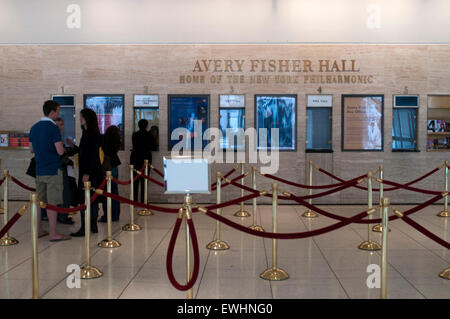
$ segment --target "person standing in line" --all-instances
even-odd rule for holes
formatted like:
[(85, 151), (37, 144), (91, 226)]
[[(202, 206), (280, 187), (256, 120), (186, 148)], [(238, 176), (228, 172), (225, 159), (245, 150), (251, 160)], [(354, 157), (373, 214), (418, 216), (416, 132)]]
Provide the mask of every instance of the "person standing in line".
[[(78, 190), (79, 204), (84, 204), (85, 200), (84, 182), (90, 181), (93, 188), (98, 188), (103, 180), (102, 167), (100, 162), (99, 151), (101, 144), (101, 135), (99, 131), (97, 116), (93, 110), (86, 108), (80, 111), (80, 122), (82, 130), (82, 135), (79, 146), (79, 171)], [(101, 195), (95, 201), (91, 203), (91, 233), (98, 233), (97, 223), (99, 204), (101, 200)], [(78, 237), (83, 237), (85, 234), (85, 225), (84, 210), (80, 211), (81, 223), (81, 228), (76, 232), (71, 234), (71, 236)]]
[[(114, 178), (118, 180), (118, 167), (121, 163), (118, 154), (121, 144), (121, 138), (119, 128), (116, 126), (112, 125), (108, 127), (103, 136), (103, 140), (102, 147), (104, 154), (104, 160), (102, 165), (105, 171), (111, 171)], [(112, 199), (111, 217), (112, 221), (118, 221), (120, 216), (120, 202), (116, 200)], [(102, 217), (98, 222), (107, 222), (106, 208), (107, 206), (107, 198), (103, 196), (102, 200), (102, 204), (104, 213)], [(118, 184), (112, 181), (111, 188), (111, 193), (118, 195)]]
[[(61, 160), (63, 176), (63, 208), (70, 208), (71, 204), (75, 204), (76, 207), (76, 181), (73, 175), (73, 161), (68, 157), (74, 155), (77, 153), (70, 150), (72, 149), (65, 148), (65, 153), (61, 156)], [(70, 216), (66, 213), (58, 213), (58, 217), (57, 219), (59, 223), (72, 225), (74, 222)], [(63, 136), (64, 126), (64, 122), (63, 118), (59, 117), (55, 119), (55, 122), (59, 128), (62, 136)]]
[[(149, 162), (149, 166), (152, 162), (152, 156), (151, 152), (155, 147), (155, 141), (152, 134), (147, 130), (148, 122), (146, 119), (141, 119), (138, 123), (139, 130), (133, 133), (132, 138), (132, 142), (133, 148), (131, 152), (130, 159), (130, 164), (134, 165), (134, 169), (140, 170), (142, 167), (146, 158)], [(134, 201), (138, 201), (138, 197), (139, 185), (140, 183), (140, 202), (143, 203), (144, 201), (144, 177), (139, 177), (134, 183)]]
[[(29, 136), (30, 146), (30, 151), (35, 154), (36, 166), (36, 189), (39, 201), (56, 205), (62, 204), (63, 184), (62, 169), (60, 156), (64, 154), (64, 145), (63, 145), (60, 131), (54, 120), (59, 117), (60, 109), (59, 103), (51, 100), (46, 100), (43, 105), (43, 109), (44, 117), (32, 126)], [(60, 234), (56, 231), (57, 212), (47, 209), (47, 214), (49, 223), (49, 235), (50, 241), (58, 241), (71, 239), (71, 237)], [(41, 237), (48, 235), (41, 227), (40, 218), (38, 218), (39, 228), (38, 236)], [(38, 205), (39, 214), (40, 216), (40, 206)]]

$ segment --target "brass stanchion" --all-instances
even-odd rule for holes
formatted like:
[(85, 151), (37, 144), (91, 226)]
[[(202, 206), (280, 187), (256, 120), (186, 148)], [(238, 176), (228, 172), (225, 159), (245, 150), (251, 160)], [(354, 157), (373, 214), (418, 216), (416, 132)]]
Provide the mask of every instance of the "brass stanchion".
[[(121, 230), (128, 231), (137, 231), (141, 230), (141, 227), (137, 224), (134, 223), (134, 205), (130, 205), (130, 223), (123, 226)], [(134, 165), (130, 165), (130, 180), (131, 178), (130, 187), (130, 200), (133, 201), (134, 199), (134, 187), (133, 178)]]
[[(360, 244), (358, 248), (363, 250), (372, 251), (380, 250), (381, 248), (380, 244), (375, 241), (371, 241), (371, 226), (372, 225), (368, 224), (368, 240)], [(367, 173), (368, 183), (368, 208), (371, 209), (373, 205), (372, 204), (372, 172)], [(372, 219), (372, 214), (370, 214), (368, 219)]]
[[(144, 204), (148, 205), (148, 180), (144, 178), (143, 177), (144, 183)], [(143, 216), (150, 216), (155, 214), (151, 211), (145, 208), (138, 212), (138, 215)], [(145, 168), (144, 171), (146, 176), (148, 176), (148, 170), (149, 164), (147, 159), (145, 160), (144, 161)]]
[[(315, 218), (319, 216), (318, 214), (310, 209), (309, 209), (301, 215), (304, 217), (309, 218)], [(312, 167), (313, 169), (313, 163), (310, 159), (309, 164), (309, 186), (312, 186), (313, 181), (312, 180), (312, 176), (313, 172)], [(312, 189), (309, 189), (309, 194), (311, 197), (312, 193)], [(309, 199), (309, 204), (312, 205), (312, 198)]]
[(439, 274), (440, 277), (445, 279), (450, 280), (450, 268), (448, 268), (444, 270)]
[(37, 197), (35, 193), (30, 194), (31, 210), (31, 232), (32, 254), (32, 299), (39, 299), (39, 278), (38, 255), (38, 228), (37, 205)]
[[(253, 217), (253, 223), (249, 228), (256, 231), (264, 231), (263, 227), (259, 225), (257, 225), (257, 201), (256, 197), (252, 199)], [(252, 166), (252, 185), (254, 190), (256, 190), (256, 167), (254, 166)]]
[[(220, 239), (220, 222), (216, 220), (216, 229), (215, 240), (209, 243), (206, 247), (207, 249), (214, 250), (226, 250), (230, 248), (228, 244)], [(221, 179), (222, 177), (220, 172), (217, 172), (216, 177), (217, 177), (216, 188), (217, 199), (217, 204), (221, 204)], [(221, 215), (221, 213), (222, 209), (218, 208), (220, 209), (217, 209), (217, 215)]]
[[(107, 227), (108, 233), (107, 238), (98, 243), (98, 246), (102, 248), (116, 248), (121, 246), (121, 244), (116, 240), (112, 238), (112, 218), (111, 214), (112, 204), (112, 199), (109, 197), (107, 197)], [(107, 184), (107, 193), (111, 193), (112, 174), (111, 170), (106, 172)]]
[[(185, 224), (186, 230), (186, 281), (189, 282), (192, 277), (193, 271), (192, 261), (191, 254), (192, 247), (190, 237), (190, 233), (189, 226), (187, 220), (191, 218), (192, 212), (192, 198), (189, 193), (187, 193), (184, 198), (184, 205), (183, 209), (186, 214)], [(190, 288), (187, 292), (187, 299), (193, 299), (193, 288)]]
[[(280, 268), (278, 268), (277, 261), (278, 239), (272, 239), (272, 267), (265, 270), (264, 272), (260, 274), (260, 277), (267, 280), (276, 281), (284, 280), (289, 278), (287, 272)], [(277, 215), (278, 193), (278, 184), (273, 182), (272, 187), (272, 195), (273, 193), (272, 201), (273, 227), (273, 233), (277, 233)]]
[(88, 182), (84, 182), (85, 198), (85, 207), (86, 205), (85, 213), (85, 239), (86, 261), (86, 265), (80, 268), (80, 279), (91, 279), (101, 277), (103, 274), (99, 269), (91, 265), (90, 250), (90, 239), (91, 217), (91, 210), (90, 195), (91, 181), (86, 181)]
[[(244, 202), (241, 202), (240, 204), (240, 208), (234, 215), (234, 216), (239, 217), (249, 217), (250, 215), (251, 214), (244, 210)], [(240, 163), (241, 170), (241, 174), (244, 174), (244, 164), (242, 163)], [(241, 185), (245, 185), (244, 176), (241, 180)], [(241, 189), (241, 197), (245, 196), (244, 195), (244, 191), (245, 190)]]
[[(3, 171), (4, 176), (3, 189), (3, 206), (4, 220), (4, 224), (5, 226), (8, 222), (9, 218), (8, 209), (8, 187), (9, 173), (8, 169)], [(18, 240), (10, 236), (8, 231), (0, 240), (0, 246), (9, 246), (18, 244), (19, 242)]]
[[(437, 216), (442, 217), (448, 217), (450, 216), (450, 212), (448, 210), (448, 196), (445, 196), (444, 201), (444, 210), (440, 212)], [(448, 192), (448, 161), (445, 161), (445, 192)]]
[(380, 299), (386, 299), (387, 297), (387, 252), (388, 248), (387, 244), (388, 228), (388, 212), (390, 203), (388, 198), (381, 198), (381, 203), (383, 212), (382, 219), (382, 243), (381, 266), (381, 282)]
[[(383, 175), (384, 171), (383, 173), (384, 168), (383, 165), (380, 165), (379, 168), (379, 179), (376, 180), (379, 182), (379, 203), (380, 207), (379, 210), (380, 214), (380, 218), (382, 218), (383, 214), (382, 202), (381, 204), (381, 202), (384, 195), (383, 194), (383, 190), (384, 186), (383, 181), (382, 183), (384, 177)], [(377, 232), (382, 232), (382, 223), (380, 223), (372, 227), (372, 231)], [(389, 228), (388, 231), (391, 231)]]

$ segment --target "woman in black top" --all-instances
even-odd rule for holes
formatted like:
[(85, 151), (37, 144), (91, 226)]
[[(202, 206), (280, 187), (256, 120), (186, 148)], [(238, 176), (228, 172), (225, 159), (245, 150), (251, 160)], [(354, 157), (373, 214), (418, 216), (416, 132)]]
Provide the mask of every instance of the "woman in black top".
[[(114, 178), (118, 179), (118, 167), (121, 163), (118, 154), (121, 144), (121, 138), (119, 128), (113, 125), (108, 127), (104, 134), (103, 139), (102, 147), (104, 154), (104, 158), (103, 165), (104, 171), (111, 171)], [(120, 202), (112, 199), (111, 217), (112, 221), (118, 221), (120, 214)], [(107, 222), (106, 208), (107, 206), (107, 198), (103, 196), (102, 200), (102, 204), (104, 213), (102, 217), (99, 221), (102, 222)], [(111, 185), (111, 193), (118, 195), (118, 184), (113, 182)]]
[[(130, 157), (130, 163), (135, 166), (133, 167), (139, 171), (142, 167), (146, 158), (149, 162), (149, 166), (152, 162), (152, 156), (151, 151), (155, 150), (155, 141), (153, 135), (147, 131), (148, 121), (142, 118), (138, 123), (139, 131), (133, 133), (132, 138), (132, 142), (133, 148)], [(140, 190), (140, 202), (143, 203), (144, 201), (144, 178), (140, 177), (134, 184), (134, 201), (138, 201), (138, 194), (139, 184), (141, 184)]]
[[(96, 113), (90, 109), (86, 108), (80, 111), (80, 122), (82, 130), (82, 135), (79, 146), (79, 176), (78, 183), (79, 203), (84, 204), (85, 199), (84, 182), (89, 181), (91, 182), (91, 187), (98, 188), (103, 180), (102, 168), (99, 156), (99, 150), (101, 143), (101, 136), (99, 131)], [(97, 225), (98, 209), (98, 205), (101, 199), (100, 195), (91, 205), (91, 232), (96, 233), (98, 232)], [(81, 227), (76, 233), (72, 233), (71, 236), (80, 237), (85, 235), (85, 226), (84, 211), (82, 210), (80, 215), (81, 217)]]

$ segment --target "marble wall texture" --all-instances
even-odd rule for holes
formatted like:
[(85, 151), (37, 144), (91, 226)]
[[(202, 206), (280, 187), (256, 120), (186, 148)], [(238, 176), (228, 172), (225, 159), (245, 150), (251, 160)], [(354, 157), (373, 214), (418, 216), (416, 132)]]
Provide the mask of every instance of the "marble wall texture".
[[(121, 152), (120, 179), (128, 179), (128, 168), (133, 128), (133, 94), (144, 94), (146, 85), (149, 93), (159, 94), (160, 112), (160, 151), (153, 154), (153, 165), (162, 170), (162, 157), (170, 154), (167, 147), (167, 94), (210, 94), (210, 126), (218, 127), (218, 94), (246, 94), (246, 127), (254, 127), (254, 94), (297, 94), (297, 152), (280, 152), (280, 166), (277, 176), (301, 183), (306, 183), (309, 159), (346, 180), (384, 165), (385, 178), (403, 183), (422, 175), (449, 159), (449, 152), (426, 152), (427, 96), (431, 94), (450, 94), (450, 45), (291, 45), (4, 45), (0, 46), (0, 130), (28, 130), (42, 115), (42, 103), (54, 94), (63, 92), (76, 95), (76, 119), (79, 124), (79, 112), (83, 106), (83, 93), (125, 93), (125, 150)], [(341, 94), (371, 94), (384, 94), (384, 152), (341, 152)], [(320, 85), (323, 94), (333, 94), (333, 122), (332, 137), (333, 153), (319, 154), (305, 153), (305, 134), (306, 94), (317, 94)], [(420, 106), (418, 112), (418, 152), (392, 152), (392, 95), (405, 93), (405, 86), (408, 93), (420, 95)], [(34, 180), (24, 174), (31, 156), (28, 150), (0, 150), (1, 169), (9, 169), (10, 173), (27, 184), (34, 185)], [(311, 60), (313, 72), (251, 72), (251, 60)], [(246, 60), (241, 72), (224, 72), (225, 62), (221, 62), (222, 72), (194, 72), (196, 60)], [(305, 83), (304, 75), (372, 75), (373, 83)], [(341, 204), (367, 203), (367, 192), (350, 189), (314, 202), (318, 203)], [(319, 60), (355, 60), (360, 72), (319, 72)], [(396, 191), (387, 194), (392, 203), (419, 203), (430, 197), (405, 191)], [(150, 201), (155, 202), (181, 202), (181, 195), (167, 195), (157, 186), (150, 184)], [(416, 185), (419, 187), (438, 190), (444, 189), (444, 169)], [(24, 200), (29, 198), (29, 194), (10, 183), (10, 200)], [(205, 75), (205, 83), (179, 83), (182, 75)], [(276, 83), (275, 77), (281, 75), (298, 76), (297, 83)], [(228, 187), (223, 190), (223, 200), (234, 198), (240, 193), (236, 188)], [(194, 196), (196, 202), (215, 202), (215, 194)], [(235, 164), (213, 164), (212, 171), (226, 172)], [(331, 179), (314, 171), (313, 178), (315, 183), (330, 183)], [(270, 76), (269, 83), (250, 83), (250, 76)], [(269, 189), (271, 181), (258, 176), (258, 189)], [(299, 190), (283, 185), (279, 189), (305, 195), (307, 190)], [(221, 83), (211, 83), (211, 76), (222, 75)], [(120, 193), (128, 197), (128, 187), (120, 186)], [(238, 82), (229, 81), (228, 75), (238, 75)], [(81, 137), (77, 123), (77, 140)], [(251, 181), (248, 176), (245, 184), (250, 185)], [(245, 83), (239, 83), (241, 74)], [(259, 200), (268, 203), (270, 199)], [(246, 164), (247, 171), (251, 164)]]

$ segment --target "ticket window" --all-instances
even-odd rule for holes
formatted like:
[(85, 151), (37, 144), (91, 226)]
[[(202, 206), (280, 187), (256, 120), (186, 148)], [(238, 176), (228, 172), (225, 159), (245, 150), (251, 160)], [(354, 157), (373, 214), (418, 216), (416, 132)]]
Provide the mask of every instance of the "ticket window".
[(66, 140), (68, 138), (74, 142), (72, 143), (76, 143), (76, 134), (75, 111), (75, 95), (52, 95), (52, 99), (60, 104), (60, 116), (64, 122), (64, 127), (62, 136), (64, 144), (67, 145)]
[(314, 107), (312, 108), (307, 108), (306, 133), (306, 150), (311, 151), (331, 151), (332, 149), (331, 133), (332, 123), (332, 107)]
[(394, 96), (392, 135), (392, 151), (417, 151), (417, 122), (418, 100), (418, 96), (402, 95), (404, 96)]
[(159, 102), (158, 95), (142, 95), (134, 94), (134, 130), (135, 132), (139, 130), (138, 122), (142, 119), (146, 119), (148, 122), (147, 131), (151, 132), (155, 140), (156, 144), (155, 150), (158, 151), (159, 149)]

